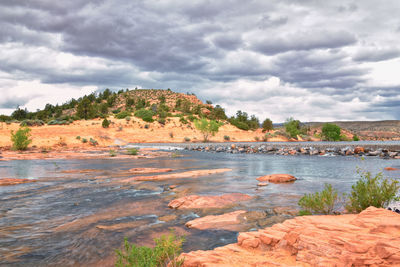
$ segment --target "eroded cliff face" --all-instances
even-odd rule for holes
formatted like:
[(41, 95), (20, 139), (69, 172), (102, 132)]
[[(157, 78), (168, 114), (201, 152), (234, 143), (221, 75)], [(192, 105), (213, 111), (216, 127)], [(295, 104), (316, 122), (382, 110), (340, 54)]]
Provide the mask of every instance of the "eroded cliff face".
[(232, 244), (209, 251), (196, 251), (182, 254), (185, 260), (184, 266), (188, 267), (197, 266), (400, 266), (400, 214), (383, 209), (370, 207), (359, 214), (312, 216), (297, 217), (256, 232), (239, 233), (237, 244)]

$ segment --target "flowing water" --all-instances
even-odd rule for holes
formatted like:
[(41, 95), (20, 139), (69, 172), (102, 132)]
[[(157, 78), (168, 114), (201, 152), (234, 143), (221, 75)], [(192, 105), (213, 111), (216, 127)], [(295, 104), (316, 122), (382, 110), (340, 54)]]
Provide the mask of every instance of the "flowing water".
[[(374, 173), (382, 171), (384, 167), (400, 167), (400, 161), (375, 158), (361, 159), (357, 157), (290, 156), (246, 154), (222, 154), (187, 151), (180, 151), (181, 157), (168, 157), (153, 159), (122, 159), (62, 160), (28, 160), (0, 162), (0, 177), (35, 179), (34, 183), (0, 187), (0, 265), (9, 266), (103, 266), (112, 265), (114, 261), (115, 249), (120, 248), (123, 238), (127, 237), (129, 241), (144, 245), (152, 245), (152, 239), (166, 233), (172, 228), (179, 234), (185, 234), (187, 241), (183, 247), (184, 251), (200, 249), (208, 249), (235, 242), (237, 232), (212, 230), (203, 231), (184, 228), (185, 222), (207, 214), (219, 214), (237, 209), (254, 210), (266, 210), (275, 207), (296, 207), (298, 199), (305, 193), (309, 193), (323, 188), (324, 183), (330, 183), (341, 192), (350, 192), (351, 186), (359, 177), (356, 171), (356, 166)], [(167, 188), (172, 184), (177, 185), (178, 192), (183, 194), (218, 195), (225, 193), (239, 192), (255, 196), (252, 200), (224, 210), (204, 211), (200, 210), (190, 211), (171, 210), (167, 206), (168, 202), (176, 197), (176, 193)], [(200, 169), (230, 168), (234, 171), (203, 177), (142, 182), (128, 185), (119, 182), (122, 178), (133, 177), (126, 171), (136, 167), (172, 168), (181, 171)], [(272, 184), (261, 188), (257, 187), (257, 177), (274, 173), (289, 173), (300, 179), (290, 184)], [(399, 178), (400, 171), (384, 172), (385, 177)], [(83, 173), (64, 171), (92, 169)], [(174, 215), (167, 220), (162, 218), (167, 215)], [(261, 227), (255, 223), (251, 230)]]

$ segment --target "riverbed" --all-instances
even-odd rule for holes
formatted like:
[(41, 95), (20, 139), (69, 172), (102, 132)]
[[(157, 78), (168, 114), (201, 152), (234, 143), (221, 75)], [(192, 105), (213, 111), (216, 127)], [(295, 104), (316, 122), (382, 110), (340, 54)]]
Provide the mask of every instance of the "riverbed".
[[(168, 232), (172, 228), (179, 234), (185, 235), (187, 241), (183, 247), (184, 251), (212, 248), (234, 242), (238, 232), (222, 230), (197, 230), (185, 228), (184, 224), (189, 220), (211, 214), (220, 214), (240, 209), (251, 211), (269, 211), (277, 207), (296, 209), (298, 200), (303, 194), (322, 189), (325, 183), (330, 183), (341, 192), (348, 193), (352, 186), (360, 177), (357, 173), (357, 168), (374, 173), (383, 172), (386, 177), (399, 179), (400, 171), (383, 171), (385, 167), (400, 167), (400, 161), (395, 159), (384, 159), (377, 157), (369, 157), (364, 160), (360, 157), (292, 156), (254, 154), (237, 154), (211, 153), (180, 150), (171, 157), (162, 157), (154, 159), (115, 159), (111, 158), (79, 160), (20, 160), (0, 162), (0, 177), (32, 179), (36, 182), (12, 186), (0, 187), (0, 265), (15, 266), (79, 266), (114, 265), (115, 249), (119, 249), (125, 236), (129, 241), (144, 245), (152, 245), (152, 239)], [(251, 195), (252, 200), (224, 209), (208, 210), (173, 210), (168, 208), (168, 202), (179, 196), (195, 194), (200, 195), (220, 195), (226, 193), (241, 193)], [(205, 169), (229, 168), (233, 171), (201, 177), (142, 182), (131, 184), (120, 183), (121, 179), (134, 176), (126, 171), (136, 167), (170, 168), (177, 172)], [(258, 187), (256, 177), (274, 173), (287, 173), (295, 176), (299, 179), (292, 184), (270, 184), (265, 187)], [(248, 225), (248, 230), (254, 230), (265, 226), (256, 222)], [(175, 190), (169, 189), (170, 184), (176, 186)]]

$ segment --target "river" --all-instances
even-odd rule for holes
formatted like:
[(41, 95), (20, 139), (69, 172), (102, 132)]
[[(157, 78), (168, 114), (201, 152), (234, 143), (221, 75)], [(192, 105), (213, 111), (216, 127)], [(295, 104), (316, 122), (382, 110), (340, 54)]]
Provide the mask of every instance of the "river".
[[(183, 225), (189, 220), (209, 214), (218, 214), (239, 209), (254, 211), (263, 211), (278, 207), (296, 208), (298, 199), (305, 193), (310, 193), (323, 188), (324, 183), (330, 183), (341, 192), (348, 193), (352, 186), (360, 177), (356, 171), (357, 167), (374, 173), (383, 172), (385, 176), (398, 179), (400, 175), (399, 171), (383, 171), (384, 167), (400, 167), (400, 160), (369, 157), (362, 161), (360, 157), (294, 156), (281, 156), (277, 155), (209, 153), (192, 151), (179, 151), (179, 156), (150, 159), (115, 159), (67, 160), (25, 160), (0, 162), (0, 177), (33, 179), (37, 182), (19, 185), (0, 187), (0, 266), (80, 266), (113, 265), (115, 249), (120, 248), (124, 237), (134, 243), (150, 245), (153, 238), (167, 232), (172, 227), (179, 233), (184, 233), (187, 240), (182, 250), (210, 249), (234, 242), (238, 232), (212, 230), (204, 231), (188, 229)], [(253, 196), (251, 201), (223, 210), (205, 211), (201, 210), (189, 211), (172, 210), (167, 207), (168, 202), (176, 197), (176, 191), (169, 190), (168, 186), (174, 184), (182, 194), (217, 195), (225, 193), (239, 192)], [(199, 169), (232, 168), (230, 172), (203, 177), (144, 182), (128, 185), (119, 182), (120, 179), (133, 176), (126, 171), (136, 167), (173, 168), (176, 172)], [(299, 180), (290, 184), (271, 184), (265, 187), (257, 187), (257, 177), (275, 173), (287, 173), (296, 176)], [(255, 230), (263, 226), (255, 223), (245, 230)], [(159, 219), (168, 215), (174, 215), (167, 220)], [(89, 170), (82, 173), (77, 170)]]

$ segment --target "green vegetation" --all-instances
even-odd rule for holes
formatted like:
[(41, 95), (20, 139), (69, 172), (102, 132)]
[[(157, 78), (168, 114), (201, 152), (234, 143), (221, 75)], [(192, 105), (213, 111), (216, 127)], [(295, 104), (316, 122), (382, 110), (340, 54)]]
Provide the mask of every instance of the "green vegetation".
[(137, 117), (140, 118), (144, 121), (149, 122), (153, 122), (153, 115), (154, 115), (153, 111), (142, 108), (138, 110), (133, 114)]
[(381, 172), (374, 176), (369, 172), (364, 172), (359, 169), (356, 171), (361, 177), (352, 187), (351, 193), (342, 197), (338, 197), (338, 191), (334, 189), (331, 184), (326, 184), (323, 191), (312, 194), (306, 194), (299, 200), (298, 204), (302, 209), (298, 215), (324, 214), (333, 214), (339, 207), (341, 203), (346, 203), (345, 207), (347, 211), (358, 213), (371, 206), (379, 208), (387, 206), (391, 201), (399, 199), (397, 197), (400, 187), (399, 182), (395, 180), (384, 178)]
[(352, 140), (355, 141), (360, 141), (359, 137), (357, 135), (353, 135)]
[(114, 116), (118, 119), (125, 119), (127, 117), (131, 116), (131, 113), (127, 111), (122, 111), (120, 112)]
[(116, 157), (116, 155), (117, 155), (115, 150), (110, 150), (109, 153), (110, 157)]
[(396, 198), (396, 194), (400, 188), (399, 182), (395, 180), (390, 180), (383, 177), (382, 173), (378, 173), (378, 174), (374, 176), (369, 172), (364, 172), (359, 169), (356, 172), (360, 174), (361, 178), (356, 184), (352, 186), (352, 190), (349, 196), (349, 200), (345, 208), (350, 212), (360, 212), (370, 206), (373, 206), (379, 208), (383, 207)]
[(209, 137), (210, 135), (213, 136), (218, 132), (219, 128), (222, 124), (221, 123), (214, 120), (208, 120), (204, 118), (203, 119), (197, 120), (194, 121), (195, 127), (199, 130), (200, 130), (203, 135), (203, 138), (204, 142), (208, 142), (209, 141)]
[(230, 136), (226, 135), (224, 135), (224, 140), (226, 141), (230, 141)]
[(30, 133), (30, 128), (24, 127), (20, 127), (14, 134), (14, 131), (11, 131), (11, 135), (12, 147), (14, 150), (21, 150), (19, 151), (25, 150), (27, 149), (29, 145), (32, 141), (30, 138), (31, 134)]
[(248, 115), (248, 114), (239, 110), (236, 114), (236, 118), (232, 116), (228, 121), (233, 125), (240, 129), (245, 130), (255, 130), (259, 128), (260, 126), (260, 124), (258, 118), (254, 115), (251, 116), (249, 120)]
[(137, 148), (128, 148), (127, 151), (128, 154), (131, 155), (137, 155), (139, 151)]
[(330, 141), (340, 141), (341, 137), (341, 128), (335, 124), (327, 123), (325, 123), (322, 128), (322, 135), (325, 140)]
[(102, 123), (102, 127), (105, 128), (109, 128), (110, 124), (110, 121), (105, 118)]
[(43, 126), (45, 124), (44, 121), (40, 120), (33, 120), (25, 119), (27, 120), (23, 120), (20, 124), (21, 127), (26, 127), (30, 126), (28, 127), (39, 126)]
[(95, 139), (91, 138), (89, 140), (90, 144), (94, 146), (98, 145), (98, 143)]
[(262, 126), (263, 132), (272, 130), (273, 129), (273, 125), (272, 121), (268, 118), (263, 121)]
[(295, 120), (291, 117), (286, 120), (285, 125), (284, 123), (286, 133), (292, 138), (298, 139), (297, 138), (297, 136), (301, 133), (300, 128), (300, 122), (299, 120)]
[(276, 136), (275, 134), (267, 133), (263, 136), (263, 141), (266, 142), (268, 142), (269, 139)]
[(192, 140), (188, 137), (184, 137), (184, 141), (186, 142), (190, 142)]
[(331, 184), (325, 184), (324, 188), (321, 192), (317, 192), (312, 194), (306, 194), (299, 200), (298, 204), (302, 209), (299, 214), (301, 215), (322, 214), (333, 214), (340, 201), (340, 197), (338, 195), (338, 191), (333, 188)]
[(124, 240), (124, 248), (121, 250), (116, 250), (117, 258), (115, 266), (118, 267), (162, 267), (167, 266), (175, 267), (182, 266), (184, 260), (178, 260), (177, 258), (181, 252), (184, 239), (183, 237), (176, 237), (174, 233), (170, 233), (169, 235), (164, 235), (159, 238), (154, 240), (156, 244), (154, 248), (150, 248), (145, 246), (137, 246), (128, 242), (126, 238)]

